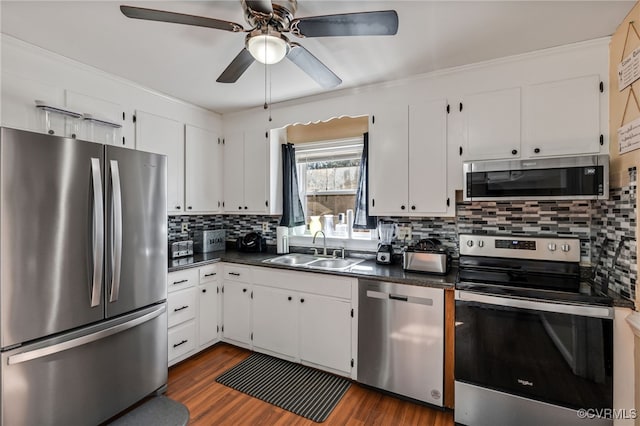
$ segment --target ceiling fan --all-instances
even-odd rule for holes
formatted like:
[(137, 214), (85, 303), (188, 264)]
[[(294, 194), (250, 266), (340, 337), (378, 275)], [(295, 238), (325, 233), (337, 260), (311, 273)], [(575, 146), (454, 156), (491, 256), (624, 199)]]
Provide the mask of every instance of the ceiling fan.
[(274, 64), (286, 57), (306, 73), (323, 88), (332, 88), (337, 86), (343, 81), (310, 52), (301, 45), (288, 39), (284, 33), (289, 33), (300, 38), (346, 36), (396, 35), (398, 27), (398, 17), (395, 10), (349, 13), (298, 18), (294, 18), (297, 7), (297, 0), (281, 0), (273, 3), (269, 0), (240, 0), (246, 20), (251, 27), (248, 31), (240, 24), (211, 18), (123, 5), (119, 7), (123, 14), (130, 18), (174, 23), (211, 28), (233, 32), (246, 32), (245, 46), (215, 81), (222, 83), (235, 83), (254, 61), (266, 64)]

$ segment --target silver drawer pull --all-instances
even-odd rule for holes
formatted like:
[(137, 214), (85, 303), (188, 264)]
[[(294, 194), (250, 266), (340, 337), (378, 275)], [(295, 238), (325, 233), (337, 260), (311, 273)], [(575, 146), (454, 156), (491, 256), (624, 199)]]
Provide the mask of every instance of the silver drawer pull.
[(179, 308), (175, 308), (174, 311), (175, 312), (177, 312), (188, 308), (189, 306), (187, 305), (185, 305)]
[(188, 282), (188, 279), (184, 279), (182, 280), (173, 282), (173, 285), (175, 285), (183, 283)]
[(182, 340), (182, 341), (176, 344), (173, 344), (174, 349), (175, 348), (184, 344), (188, 342), (188, 340)]

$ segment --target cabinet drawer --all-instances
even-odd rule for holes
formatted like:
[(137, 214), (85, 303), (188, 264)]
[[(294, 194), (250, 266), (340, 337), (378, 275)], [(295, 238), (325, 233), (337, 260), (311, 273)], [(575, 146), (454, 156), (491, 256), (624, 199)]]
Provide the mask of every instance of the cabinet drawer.
[(338, 277), (327, 274), (280, 270), (273, 268), (255, 268), (255, 283), (271, 287), (275, 287), (285, 289), (345, 299), (351, 299), (352, 284), (354, 279), (346, 277)]
[(235, 265), (231, 264), (224, 265), (224, 279), (228, 281), (235, 281), (249, 283), (251, 282), (251, 269), (248, 267)]
[(168, 358), (169, 362), (176, 358), (185, 354), (195, 349), (196, 333), (195, 321), (192, 321), (169, 329), (168, 336)]
[(218, 265), (209, 265), (211, 266), (207, 266), (199, 268), (200, 282), (201, 283), (210, 282), (216, 280), (218, 277)]
[(172, 272), (168, 274), (168, 293), (186, 288), (194, 286), (197, 284), (199, 276), (198, 275), (198, 269), (194, 268), (180, 271)]
[(196, 288), (190, 288), (169, 294), (168, 299), (168, 328), (194, 318), (195, 316)]

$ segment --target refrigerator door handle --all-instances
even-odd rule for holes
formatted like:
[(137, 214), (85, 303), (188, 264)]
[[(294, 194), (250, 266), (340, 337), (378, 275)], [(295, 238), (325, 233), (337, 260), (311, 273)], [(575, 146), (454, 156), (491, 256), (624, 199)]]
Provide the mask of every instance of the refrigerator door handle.
[(127, 322), (116, 325), (94, 333), (42, 348), (29, 351), (10, 356), (7, 361), (8, 365), (12, 365), (26, 362), (54, 354), (91, 343), (122, 332), (140, 325), (153, 319), (163, 314), (166, 310), (166, 306), (163, 304), (156, 309), (140, 317)]
[(101, 299), (103, 269), (104, 255), (104, 221), (103, 198), (101, 170), (101, 158), (91, 158), (91, 164), (93, 191), (93, 211), (92, 234), (93, 274), (91, 289), (90, 307), (94, 307), (100, 305)]
[(114, 160), (110, 160), (110, 165), (112, 184), (111, 219), (112, 223), (111, 230), (111, 252), (112, 274), (111, 286), (109, 302), (114, 302), (118, 300), (120, 284), (121, 270), (122, 246), (122, 202), (121, 183), (119, 173), (118, 161)]

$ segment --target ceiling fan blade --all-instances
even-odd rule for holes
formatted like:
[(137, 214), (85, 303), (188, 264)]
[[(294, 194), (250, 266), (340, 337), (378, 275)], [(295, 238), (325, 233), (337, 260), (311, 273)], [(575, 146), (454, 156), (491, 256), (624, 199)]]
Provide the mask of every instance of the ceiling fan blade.
[(328, 89), (335, 87), (342, 83), (342, 80), (336, 75), (309, 51), (297, 43), (291, 43), (291, 47), (286, 57), (306, 73), (321, 86)]
[(247, 8), (256, 13), (260, 14), (264, 16), (271, 16), (273, 13), (273, 9), (272, 4), (270, 0), (244, 0), (244, 4), (245, 4)]
[(216, 81), (220, 83), (235, 83), (238, 79), (248, 68), (254, 61), (254, 59), (250, 52), (244, 47), (240, 52), (227, 67), (218, 78)]
[(130, 18), (155, 21), (174, 23), (196, 26), (211, 28), (235, 32), (241, 32), (245, 30), (241, 25), (231, 22), (210, 18), (159, 10), (120, 5), (120, 9), (123, 14)]
[(290, 32), (295, 35), (301, 37), (357, 36), (384, 35), (396, 35), (398, 28), (398, 17), (395, 10), (388, 10), (386, 11), (380, 11), (340, 14), (299, 18), (292, 21), (290, 27)]

